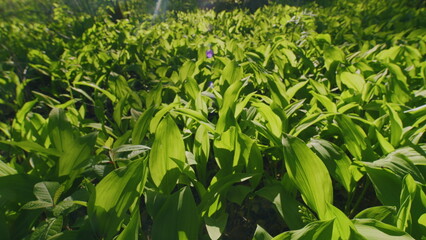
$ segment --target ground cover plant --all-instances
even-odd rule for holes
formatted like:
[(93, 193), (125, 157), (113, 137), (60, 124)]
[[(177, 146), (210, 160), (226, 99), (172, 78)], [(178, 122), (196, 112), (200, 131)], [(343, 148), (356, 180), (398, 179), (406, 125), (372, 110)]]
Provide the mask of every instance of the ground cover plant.
[(426, 239), (426, 140), (426, 11), (421, 1), (336, 1), (326, 6), (316, 5), (294, 6), (274, 4), (261, 8), (252, 13), (243, 9), (228, 11), (196, 10), (192, 12), (174, 11), (154, 16), (128, 13), (124, 19), (114, 17), (114, 8), (94, 14), (84, 12), (74, 15), (69, 5), (55, 3), (46, 19), (21, 20), (17, 18), (4, 19), (0, 24), (0, 229), (1, 239), (322, 239)]

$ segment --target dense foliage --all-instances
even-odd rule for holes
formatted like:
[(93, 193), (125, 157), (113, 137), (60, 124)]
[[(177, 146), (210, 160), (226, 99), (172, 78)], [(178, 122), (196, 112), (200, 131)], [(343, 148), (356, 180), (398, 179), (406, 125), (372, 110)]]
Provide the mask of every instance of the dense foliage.
[(111, 17), (114, 8), (104, 12), (71, 14), (71, 6), (58, 3), (49, 6), (52, 12), (48, 19), (34, 20), (14, 18), (0, 23), (0, 231), (2, 239), (289, 239), (426, 239), (426, 138), (426, 10), (416, 2), (394, 1), (337, 1), (330, 6), (323, 7), (313, 4), (302, 7), (272, 4), (250, 14), (248, 10), (173, 12), (158, 16), (129, 14), (125, 19)]

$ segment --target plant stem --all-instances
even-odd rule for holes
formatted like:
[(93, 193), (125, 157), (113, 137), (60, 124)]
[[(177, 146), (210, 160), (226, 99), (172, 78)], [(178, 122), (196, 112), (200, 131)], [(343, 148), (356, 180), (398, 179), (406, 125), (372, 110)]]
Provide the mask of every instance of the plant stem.
[(352, 218), (354, 213), (355, 213), (355, 211), (358, 207), (361, 202), (361, 201), (364, 197), (366, 193), (366, 192), (370, 185), (370, 182), (367, 177), (365, 184), (365, 185), (362, 191), (354, 205), (351, 211), (350, 212), (349, 217)]

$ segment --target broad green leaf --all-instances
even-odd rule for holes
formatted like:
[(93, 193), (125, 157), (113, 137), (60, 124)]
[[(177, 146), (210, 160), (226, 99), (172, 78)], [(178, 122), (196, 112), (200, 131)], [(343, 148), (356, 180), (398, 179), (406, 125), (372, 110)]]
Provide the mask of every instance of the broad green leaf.
[(28, 102), (27, 102), (17, 111), (15, 120), (13, 124), (12, 125), (15, 130), (15, 124), (23, 124), (27, 115), (38, 101), (36, 98), (35, 100)]
[(182, 64), (181, 68), (179, 70), (179, 76), (182, 82), (186, 80), (190, 77), (192, 77), (196, 67), (195, 63), (192, 61), (186, 61), (186, 62)]
[(62, 217), (46, 219), (48, 220), (43, 224), (35, 229), (35, 230), (31, 236), (30, 240), (47, 240), (54, 236), (62, 231), (63, 221), (63, 217), (61, 216)]
[(92, 228), (98, 235), (103, 237), (106, 239), (111, 239), (117, 234), (130, 206), (137, 202), (143, 191), (147, 176), (146, 165), (146, 160), (140, 159), (133, 162), (126, 167), (117, 169), (110, 173), (97, 184), (95, 192), (91, 194), (88, 204), (88, 215)]
[(53, 211), (52, 211), (54, 216), (58, 217), (59, 216), (64, 215), (68, 213), (67, 210), (68, 210), (75, 207), (75, 208), (79, 207), (77, 205), (88, 207), (86, 202), (78, 201), (72, 201), (68, 199), (65, 200), (60, 202), (54, 206)]
[(203, 183), (205, 183), (207, 179), (207, 164), (210, 154), (210, 141), (207, 128), (205, 126), (201, 125), (200, 125), (197, 130), (195, 134), (193, 149), (194, 156), (197, 163), (197, 172), (198, 180)]
[(424, 213), (419, 217), (418, 222), (418, 223), (420, 227), (420, 232), (423, 236), (426, 235), (426, 213)]
[(401, 139), (402, 134), (403, 130), (403, 124), (397, 112), (388, 104), (387, 103), (387, 107), (390, 119), (391, 131), (391, 144), (396, 147), (397, 147)]
[(399, 206), (399, 197), (401, 190), (401, 178), (389, 169), (377, 167), (371, 167), (368, 165), (366, 165), (367, 174), (373, 184), (377, 197), (381, 202), (384, 206)]
[(176, 185), (180, 173), (178, 167), (172, 158), (178, 161), (184, 162), (186, 161), (185, 152), (185, 148), (181, 133), (180, 132), (178, 127), (172, 118), (168, 114), (160, 123), (155, 133), (155, 139), (150, 153), (149, 164), (149, 171), (154, 184), (159, 188), (161, 192), (170, 193)]
[(377, 239), (398, 240), (415, 240), (410, 235), (399, 229), (391, 225), (389, 225), (373, 219), (357, 219), (353, 220), (355, 227), (360, 234), (367, 239)]
[(136, 206), (133, 211), (132, 215), (128, 224), (127, 225), (117, 238), (117, 240), (137, 239), (138, 239), (140, 224), (141, 226), (140, 214), (139, 207)]
[(273, 111), (270, 106), (260, 102), (255, 102), (257, 103), (252, 103), (253, 106), (257, 108), (257, 109), (262, 115), (265, 120), (267, 128), (268, 128), (275, 137), (280, 138), (281, 138), (282, 130), (282, 121)]
[(208, 216), (208, 214), (205, 215), (203, 219), (204, 219), (205, 225), (210, 238), (213, 240), (221, 239), (220, 238), (226, 227), (228, 219), (228, 215), (225, 210), (221, 210), (216, 212), (212, 216)]
[(49, 208), (53, 207), (53, 203), (39, 200), (35, 200), (37, 201), (33, 201), (27, 202), (23, 207), (22, 205), (22, 209), (30, 209), (28, 210), (35, 209), (42, 209)]
[[(222, 177), (217, 177), (217, 176), (211, 181), (213, 181), (211, 185), (209, 187), (207, 191), (202, 197), (200, 204), (198, 205), (198, 209), (205, 215), (206, 212), (210, 206), (215, 200), (218, 195), (229, 189), (229, 187), (236, 183), (240, 183), (248, 180), (257, 174), (238, 173), (234, 173), (234, 174), (227, 175)], [(219, 173), (216, 175), (220, 175), (220, 171)]]
[(328, 170), (332, 177), (338, 181), (348, 192), (352, 192), (355, 186), (354, 183), (350, 168), (351, 164), (351, 161), (345, 153), (337, 146), (332, 143), (325, 140), (320, 139), (316, 139), (311, 141), (308, 145), (320, 158), (325, 164)]
[(235, 121), (235, 110), (237, 102), (238, 97), (240, 93), (244, 86), (242, 81), (238, 80), (239, 81), (232, 82), (234, 83), (228, 87), (225, 93), (222, 106), (220, 106), (219, 114), (219, 118), (216, 127), (216, 133), (221, 134), (225, 131), (231, 126), (234, 125)]
[(295, 84), (295, 85), (287, 89), (286, 95), (288, 96), (288, 99), (286, 100), (290, 101), (300, 89), (301, 89), (310, 81), (302, 81)]
[(374, 219), (379, 221), (384, 222), (385, 219), (389, 217), (393, 219), (396, 215), (396, 207), (394, 206), (375, 206), (377, 207), (373, 207), (365, 209), (358, 213), (354, 218), (357, 219), (362, 219), (360, 218), (369, 219)]
[(281, 183), (277, 182), (273, 182), (273, 183), (266, 186), (257, 191), (256, 194), (268, 200), (274, 204), (278, 212), (284, 220), (289, 227), (289, 228), (293, 230), (302, 228), (306, 224), (303, 222), (301, 210), (300, 212), (298, 207), (303, 204), (296, 200), (296, 196), (294, 196), (287, 190), (285, 188)]
[(379, 53), (376, 56), (377, 59), (381, 60), (386, 62), (393, 61), (396, 59), (399, 54), (401, 50), (401, 47), (399, 46), (395, 46), (388, 49), (383, 50)]
[(371, 148), (371, 145), (364, 131), (347, 116), (345, 115), (336, 115), (336, 120), (338, 125), (341, 130), (342, 135), (346, 146), (349, 151), (356, 159), (364, 161), (369, 161), (373, 160), (374, 154)]
[(412, 235), (414, 238), (419, 239), (424, 235), (425, 230), (423, 225), (419, 222), (421, 217), (425, 213), (426, 205), (426, 196), (420, 184), (416, 182), (411, 175), (406, 175), (403, 180), (403, 184), (401, 193), (400, 198), (400, 205), (399, 210), (397, 216), (396, 226), (402, 230)]
[(320, 113), (322, 114), (312, 114), (305, 117), (305, 118), (298, 122), (296, 126), (290, 130), (290, 134), (294, 136), (298, 136), (299, 134), (313, 125), (331, 116), (335, 115), (334, 113), (330, 113), (324, 114)]
[(235, 113), (234, 117), (237, 118), (238, 118), (241, 113), (253, 96), (254, 94), (255, 96), (256, 92), (253, 92), (244, 97), (244, 99), (240, 102), (238, 102), (236, 106)]
[(72, 127), (67, 118), (63, 109), (53, 108), (50, 114), (48, 126), (50, 138), (54, 146), (61, 154), (58, 164), (58, 175), (61, 176), (69, 175), (74, 171), (82, 167), (81, 164), (90, 157), (91, 152), (96, 140), (97, 135), (94, 133), (81, 137), (77, 136), (73, 133)]
[(298, 230), (290, 231), (280, 234), (272, 239), (273, 240), (316, 240), (329, 239), (333, 239), (333, 220), (328, 220), (330, 221), (318, 221), (310, 223), (303, 228)]
[(184, 116), (190, 117), (191, 118), (195, 120), (199, 123), (207, 127), (210, 131), (214, 131), (215, 129), (215, 128), (214, 124), (210, 123), (208, 119), (201, 113), (197, 111), (191, 109), (183, 108), (177, 108), (179, 109), (174, 109), (173, 112), (176, 112)]
[(330, 203), (327, 203), (327, 209), (326, 218), (329, 219), (333, 219), (334, 221), (333, 234), (333, 239), (350, 239), (354, 231), (356, 236), (356, 231), (354, 226), (349, 218), (339, 209)]
[(320, 219), (326, 218), (327, 204), (333, 202), (333, 193), (331, 179), (326, 167), (319, 157), (312, 152), (303, 141), (296, 137), (289, 135), (284, 135), (282, 139), (284, 158), (285, 165), (290, 178), (298, 188), (307, 204), (310, 208), (316, 211)]
[(260, 174), (256, 177), (253, 177), (250, 181), (253, 188), (257, 186), (260, 183), (264, 169), (263, 166), (263, 160), (262, 155), (259, 148), (257, 144), (254, 140), (242, 133), (239, 133), (238, 139), (239, 145), (241, 149), (241, 153), (240, 157), (244, 160), (246, 171), (249, 173), (256, 173)]
[(116, 123), (120, 130), (121, 128), (122, 130), (122, 124), (123, 112), (126, 104), (128, 100), (128, 96), (130, 95), (126, 95), (122, 98), (115, 104), (113, 112), (113, 119), (115, 123)]
[[(152, 232), (152, 240), (157, 240), (167, 239), (174, 240), (194, 240), (198, 239), (198, 234), (201, 216), (197, 209), (195, 201), (189, 188), (185, 187), (168, 197), (158, 213), (153, 219)], [(167, 228), (165, 231), (165, 225)]]
[(238, 139), (239, 134), (237, 129), (233, 125), (229, 129), (222, 133), (219, 137), (215, 139), (214, 143), (214, 147), (215, 159), (219, 167), (225, 171), (230, 173), (233, 167), (235, 167), (239, 164), (241, 152), (240, 142), (239, 144)]
[(405, 175), (409, 174), (417, 181), (421, 183), (426, 183), (426, 182), (423, 176), (419, 170), (409, 158), (404, 157), (400, 155), (392, 154), (390, 154), (384, 158), (375, 161), (370, 163), (364, 163), (370, 167), (386, 169), (390, 170), (397, 176), (402, 180), (405, 176)]
[(268, 85), (271, 92), (271, 97), (275, 103), (277, 103), (281, 108), (285, 107), (288, 105), (291, 98), (287, 96), (286, 89), (286, 87), (284, 83), (280, 81), (275, 80), (275, 78), (271, 77), (270, 78), (268, 74), (267, 80), (268, 78)]
[(34, 185), (34, 194), (38, 200), (46, 202), (53, 204), (51, 205), (55, 204), (54, 199), (54, 197), (60, 186), (61, 185), (57, 182), (41, 182)]
[(33, 194), (34, 186), (38, 180), (28, 175), (19, 174), (11, 175), (0, 177), (0, 207), (6, 207), (9, 209), (13, 209), (18, 210), (20, 206), (21, 206), (31, 200), (35, 200), (34, 193)]
[(254, 235), (252, 240), (272, 240), (272, 236), (264, 229), (261, 226), (257, 225)]
[(335, 61), (340, 62), (345, 62), (345, 55), (343, 51), (339, 48), (335, 46), (327, 46), (324, 48), (324, 52), (325, 64), (326, 68), (329, 69), (331, 64)]
[(250, 192), (252, 191), (252, 188), (248, 186), (241, 185), (237, 185), (235, 186), (231, 186), (227, 195), (227, 199), (231, 202), (235, 203), (241, 206), (242, 203)]
[(376, 136), (382, 150), (385, 154), (387, 154), (394, 151), (395, 150), (393, 146), (388, 140), (384, 138), (382, 134), (376, 129), (375, 132)]
[(400, 197), (400, 204), (399, 209), (397, 214), (396, 225), (401, 230), (406, 232), (410, 232), (411, 224), (412, 226), (411, 212), (411, 208), (413, 200), (415, 196), (416, 188), (416, 184), (411, 176), (412, 175), (406, 175), (403, 180), (402, 189)]
[(117, 97), (110, 92), (106, 90), (101, 88), (95, 84), (90, 82), (83, 82), (79, 81), (81, 82), (74, 82), (75, 85), (80, 85), (87, 86), (99, 91), (106, 96), (112, 101), (110, 102), (115, 102), (117, 101)]
[(335, 113), (337, 112), (337, 108), (336, 104), (331, 101), (328, 97), (318, 94), (312, 91), (310, 93), (326, 108), (327, 112)]
[(361, 94), (365, 84), (365, 80), (363, 76), (361, 75), (348, 72), (343, 72), (338, 76), (340, 77), (340, 81), (349, 88), (354, 90), (359, 93)]
[(7, 164), (0, 160), (0, 177), (3, 177), (4, 176), (17, 174), (17, 171), (13, 168), (11, 167)]
[(52, 148), (48, 148), (48, 149), (42, 146), (35, 142), (31, 141), (21, 141), (17, 142), (9, 141), (4, 141), (0, 140), (0, 143), (2, 143), (10, 145), (19, 147), (28, 152), (32, 151), (48, 155), (57, 156), (57, 157), (61, 156), (61, 153), (57, 151), (58, 150)]
[[(221, 78), (222, 84), (226, 87), (227, 87), (238, 81), (240, 81), (243, 77), (243, 69), (239, 66), (237, 62), (233, 61), (231, 61), (229, 65), (228, 63), (223, 70)], [(228, 84), (224, 84), (225, 81)]]
[(63, 176), (70, 175), (74, 171), (80, 170), (85, 165), (81, 166), (91, 156), (92, 150), (94, 146), (96, 141), (97, 135), (96, 133), (92, 133), (81, 137), (77, 137), (73, 142), (66, 146), (65, 150), (59, 159), (58, 168), (58, 175)]
[(172, 103), (164, 107), (159, 111), (155, 114), (155, 116), (151, 119), (149, 127), (150, 129), (150, 133), (154, 134), (156, 130), (158, 126), (158, 125), (164, 116), (169, 112), (175, 107), (179, 104), (175, 103)]
[(421, 144), (417, 145), (407, 146), (400, 148), (399, 148), (392, 152), (388, 155), (387, 154), (386, 159), (393, 159), (393, 161), (396, 161), (407, 160), (411, 162), (415, 165), (421, 165), (425, 166), (426, 164), (426, 144)]

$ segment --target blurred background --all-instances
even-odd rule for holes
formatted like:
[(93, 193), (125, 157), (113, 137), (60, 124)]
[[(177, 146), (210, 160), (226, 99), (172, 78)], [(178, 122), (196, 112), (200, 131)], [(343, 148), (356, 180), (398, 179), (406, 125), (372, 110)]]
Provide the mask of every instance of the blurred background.
[[(232, 10), (236, 8), (241, 8), (246, 9), (252, 12), (267, 4), (276, 3), (301, 6), (300, 5), (315, 3), (322, 6), (332, 5), (337, 0), (241, 0), (148, 0), (0, 0), (0, 19), (5, 20), (16, 19), (38, 21), (48, 21), (53, 19), (54, 10), (57, 6), (66, 7), (67, 14), (76, 16), (86, 14), (97, 16), (108, 14), (111, 18), (116, 19), (132, 17), (140, 17), (147, 14), (152, 14), (156, 11), (161, 13), (166, 10), (177, 11), (193, 11), (200, 8), (205, 9), (214, 9), (215, 11)], [(415, 5), (424, 5), (425, 0), (414, 0), (406, 2)]]

